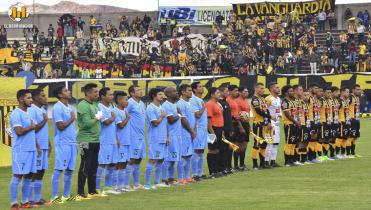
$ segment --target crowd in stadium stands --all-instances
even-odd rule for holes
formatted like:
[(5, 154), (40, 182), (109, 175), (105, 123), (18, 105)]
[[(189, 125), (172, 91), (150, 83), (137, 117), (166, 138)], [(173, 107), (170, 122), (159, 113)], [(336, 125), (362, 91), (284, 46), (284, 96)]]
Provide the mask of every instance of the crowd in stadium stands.
[[(211, 74), (250, 75), (284, 74), (303, 73), (302, 69), (307, 67), (311, 74), (323, 73), (365, 72), (371, 70), (371, 58), (369, 53), (371, 44), (371, 31), (369, 27), (370, 16), (367, 10), (360, 11), (355, 18), (350, 9), (347, 9), (344, 15), (344, 20), (347, 24), (347, 29), (336, 35), (331, 30), (337, 28), (337, 22), (334, 11), (327, 12), (321, 11), (315, 16), (308, 14), (300, 19), (298, 12), (294, 11), (286, 15), (278, 15), (261, 19), (247, 17), (242, 20), (231, 10), (227, 25), (222, 25), (223, 17), (218, 15), (215, 22), (212, 26), (210, 34), (204, 35), (207, 39), (206, 49), (201, 51), (193, 48), (190, 39), (186, 38), (180, 41), (179, 37), (190, 35), (191, 29), (189, 25), (177, 24), (175, 19), (167, 19), (160, 17), (159, 27), (149, 16), (137, 17), (130, 21), (126, 16), (122, 16), (118, 27), (113, 25), (110, 20), (103, 26), (93, 15), (86, 21), (66, 14), (60, 18), (55, 29), (54, 25), (50, 24), (47, 33), (39, 32), (37, 27), (23, 30), (26, 41), (26, 46), (20, 46), (19, 42), (7, 43), (6, 28), (0, 27), (0, 47), (11, 46), (12, 50), (18, 51), (22, 48), (32, 51), (34, 61), (41, 61), (42, 54), (46, 54), (52, 65), (52, 74), (47, 77), (82, 76), (68, 73), (72, 71), (74, 59), (84, 59), (90, 62), (99, 63), (109, 63), (113, 69), (114, 64), (123, 64), (125, 73), (121, 76), (129, 77), (140, 71), (143, 64), (172, 64), (175, 68), (174, 75), (207, 75)], [(109, 47), (103, 51), (95, 49), (93, 45), (99, 37), (127, 37), (132, 36), (144, 38), (150, 41), (156, 40), (160, 42), (159, 47), (152, 49), (143, 49), (138, 56), (131, 56), (123, 55), (119, 51), (113, 52)], [(162, 41), (172, 39), (170, 48), (166, 47)], [(89, 26), (90, 35), (83, 34), (85, 25)], [(70, 43), (67, 37), (75, 37)], [(325, 36), (325, 40), (320, 40), (319, 36)], [(62, 69), (59, 74), (57, 69)]]

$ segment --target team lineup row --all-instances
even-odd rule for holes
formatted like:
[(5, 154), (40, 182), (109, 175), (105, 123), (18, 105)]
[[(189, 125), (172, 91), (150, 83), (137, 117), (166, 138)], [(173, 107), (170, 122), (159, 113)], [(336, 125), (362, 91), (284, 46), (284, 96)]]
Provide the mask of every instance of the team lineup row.
[[(141, 101), (142, 91), (139, 86), (133, 85), (128, 90), (130, 97), (124, 92), (113, 92), (108, 88), (98, 89), (97, 84), (87, 84), (84, 88), (85, 98), (78, 105), (76, 110), (69, 104), (70, 92), (64, 87), (57, 87), (53, 94), (60, 100), (52, 107), (52, 116), (54, 133), (55, 166), (52, 177), (51, 202), (41, 199), (43, 176), (48, 167), (48, 162), (52, 147), (48, 133), (48, 119), (45, 108), (47, 101), (45, 93), (41, 90), (20, 90), (17, 94), (19, 105), (11, 114), (10, 120), (13, 138), (12, 154), (11, 209), (32, 208), (51, 203), (63, 203), (67, 201), (89, 199), (93, 197), (132, 191), (138, 189), (152, 189), (174, 185), (181, 185), (230, 174), (234, 172), (247, 170), (244, 161), (250, 133), (255, 138), (251, 154), (253, 161), (253, 169), (279, 167), (276, 161), (278, 145), (280, 141), (279, 124), (282, 118), (285, 132), (285, 166), (308, 164), (354, 156), (356, 140), (359, 136), (359, 100), (360, 88), (357, 84), (349, 97), (349, 89), (327, 88), (322, 89), (314, 83), (306, 91), (300, 86), (286, 86), (282, 88), (283, 100), (279, 97), (281, 89), (275, 82), (269, 85), (270, 95), (264, 99), (264, 85), (259, 83), (254, 86), (254, 94), (250, 104), (247, 99), (249, 93), (247, 88), (232, 86), (208, 89), (208, 103), (202, 99), (204, 88), (198, 81), (189, 85), (183, 84), (177, 89), (169, 87), (164, 90), (154, 88), (149, 91), (150, 102), (147, 106)], [(71, 196), (70, 189), (78, 152), (77, 146), (80, 150), (81, 160), (78, 176), (78, 189), (77, 196)], [(140, 164), (148, 151), (144, 187), (140, 183)], [(207, 160), (210, 176), (203, 175), (203, 157), (208, 145)], [(17, 203), (18, 185), (22, 181), (22, 193), (21, 204)], [(63, 194), (59, 196), (59, 184), (62, 173), (64, 182)], [(145, 140), (145, 127), (148, 127), (147, 144)], [(83, 190), (87, 180), (88, 194)], [(105, 184), (101, 187), (101, 180), (104, 175)], [(151, 179), (153, 169), (154, 173), (153, 185)], [(132, 176), (133, 188), (129, 185)], [(232, 169), (232, 156), (234, 160), (234, 169)], [(177, 169), (177, 181), (175, 177), (175, 169)], [(78, 128), (76, 131), (75, 120)]]

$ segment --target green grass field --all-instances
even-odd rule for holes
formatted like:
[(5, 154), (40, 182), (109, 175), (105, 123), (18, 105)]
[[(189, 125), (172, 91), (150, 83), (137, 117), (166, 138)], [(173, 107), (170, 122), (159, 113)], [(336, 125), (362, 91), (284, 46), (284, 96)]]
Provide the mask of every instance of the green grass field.
[[(363, 209), (367, 210), (371, 209), (371, 143), (369, 139), (371, 132), (369, 125), (371, 118), (362, 120), (362, 136), (357, 147), (357, 153), (363, 156), (362, 158), (351, 159), (328, 162), (314, 165), (287, 168), (283, 167), (271, 170), (263, 170), (251, 172), (234, 174), (230, 176), (217, 179), (209, 180), (194, 184), (150, 191), (140, 191), (86, 201), (75, 202), (38, 209), (62, 209), (87, 210), (108, 209), (112, 210), (125, 209), (255, 209), (331, 209), (342, 209), (346, 210)], [(11, 176), (11, 167), (6, 168), (0, 168), (0, 210), (9, 209), (9, 184)], [(44, 180), (43, 198), (50, 199), (51, 170), (49, 169)], [(76, 193), (77, 179), (77, 173), (75, 173), (73, 179), (72, 193)], [(251, 168), (252, 164), (250, 159), (251, 143), (246, 157), (248, 167)], [(279, 163), (282, 164), (282, 147), (279, 152)], [(145, 164), (142, 164), (142, 182), (144, 181), (143, 177)], [(53, 159), (49, 168), (53, 167)], [(207, 165), (204, 170), (207, 171)]]

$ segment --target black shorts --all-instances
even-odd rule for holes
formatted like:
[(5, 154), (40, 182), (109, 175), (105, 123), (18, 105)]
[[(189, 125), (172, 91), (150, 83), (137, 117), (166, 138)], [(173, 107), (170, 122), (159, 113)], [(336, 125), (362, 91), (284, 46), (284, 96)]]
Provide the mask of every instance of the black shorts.
[(208, 148), (209, 150), (213, 150), (220, 149), (221, 148), (222, 140), (223, 128), (219, 128), (213, 127), (214, 132), (216, 136), (216, 141), (212, 144), (208, 143)]
[[(262, 138), (263, 138), (263, 124), (261, 123), (254, 123), (253, 126), (253, 133), (258, 136)], [(255, 139), (253, 147), (257, 148), (262, 147), (266, 147), (267, 143), (265, 142), (261, 144)]]
[(333, 124), (332, 127), (332, 141), (334, 141), (337, 139), (335, 138), (340, 138), (340, 124)]
[(345, 139), (349, 138), (350, 134), (351, 125), (349, 124), (344, 123), (346, 122), (341, 122), (340, 127), (340, 137), (341, 139)]
[(332, 126), (325, 123), (321, 125), (321, 128), (319, 134), (319, 138), (325, 140), (325, 142), (329, 142), (329, 141), (332, 137)]
[(249, 142), (250, 125), (249, 123), (243, 122), (242, 121), (242, 125), (244, 129), (246, 132), (247, 133), (243, 134), (239, 132), (238, 133), (240, 137), (242, 143), (243, 142)]
[[(310, 140), (314, 140), (314, 141), (318, 140), (320, 136), (319, 137), (320, 128), (320, 124), (316, 124), (313, 122), (311, 122), (310, 133)], [(314, 139), (312, 135), (316, 136)]]
[(310, 131), (311, 133), (311, 128), (305, 127), (307, 126), (302, 126), (302, 128), (300, 130), (300, 141), (303, 142), (308, 142), (311, 140)]
[(351, 124), (350, 137), (355, 138), (359, 138), (360, 136), (360, 121), (355, 119), (352, 119), (351, 122)]
[(298, 133), (299, 128), (295, 125), (291, 124), (289, 125), (284, 125), (285, 141), (286, 144), (297, 144), (299, 142)]

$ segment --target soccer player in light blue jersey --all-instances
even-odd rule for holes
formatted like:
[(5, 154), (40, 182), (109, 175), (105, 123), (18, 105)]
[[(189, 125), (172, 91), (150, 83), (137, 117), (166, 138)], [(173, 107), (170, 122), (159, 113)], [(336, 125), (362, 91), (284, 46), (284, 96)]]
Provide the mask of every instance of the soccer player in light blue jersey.
[(141, 160), (145, 158), (145, 150), (146, 148), (144, 131), (145, 127), (145, 108), (144, 104), (141, 100), (142, 94), (142, 89), (137, 85), (131, 85), (128, 90), (131, 97), (128, 102), (127, 111), (131, 118), (129, 123), (130, 127), (130, 162), (129, 167), (132, 172), (133, 176), (133, 182), (134, 186), (133, 189), (141, 189), (144, 187), (140, 183), (140, 166)]
[[(110, 88), (104, 87), (99, 92), (100, 102), (98, 105), (99, 110), (102, 112), (102, 116), (100, 120), (101, 125), (100, 140), (100, 148), (98, 158), (99, 167), (98, 168), (96, 178), (96, 188), (99, 195), (103, 197), (107, 194), (119, 194), (120, 192), (113, 189), (116, 184), (115, 181), (117, 181), (117, 172), (116, 167), (118, 152), (118, 141), (116, 137), (116, 127), (115, 122), (116, 116), (114, 108), (112, 104), (113, 100), (113, 94)], [(101, 189), (101, 178), (104, 171), (105, 173), (105, 189)]]
[(176, 103), (179, 99), (179, 95), (174, 87), (169, 87), (164, 90), (167, 100), (161, 105), (166, 113), (167, 121), (168, 122), (169, 136), (170, 143), (167, 148), (167, 153), (165, 161), (163, 165), (163, 169), (162, 173), (163, 181), (171, 185), (178, 185), (180, 182), (175, 181), (174, 177), (175, 169), (175, 164), (178, 164), (181, 159), (181, 154), (180, 152), (182, 140), (182, 134), (181, 115), (180, 111), (177, 107)]
[[(148, 153), (149, 159), (146, 168), (145, 180), (146, 182), (144, 187), (146, 190), (153, 189), (160, 187), (169, 187), (165, 184), (160, 182), (160, 178), (162, 166), (166, 153), (165, 149), (167, 144), (169, 143), (166, 113), (161, 105), (164, 96), (163, 91), (157, 88), (154, 88), (149, 91), (149, 97), (152, 101), (147, 107), (146, 111), (146, 115), (148, 130)], [(154, 178), (154, 186), (151, 185), (151, 179), (153, 166), (155, 167)]]
[(116, 118), (115, 122), (117, 131), (116, 134), (119, 141), (118, 158), (117, 168), (118, 172), (118, 177), (117, 190), (120, 190), (122, 192), (128, 192), (132, 191), (130, 187), (130, 170), (128, 170), (127, 166), (130, 159), (130, 128), (129, 124), (130, 116), (127, 111), (128, 101), (128, 95), (124, 92), (120, 91), (115, 93), (114, 99), (117, 106), (115, 109), (116, 114)]
[[(71, 95), (70, 91), (64, 86), (59, 86), (54, 91), (54, 95), (59, 101), (53, 106), (52, 113), (54, 128), (55, 161), (55, 166), (54, 171), (52, 177), (52, 187), (51, 185), (52, 193), (51, 198), (53, 203), (63, 203), (67, 201), (71, 201), (76, 200), (76, 197), (70, 195), (71, 184), (72, 178), (72, 174), (75, 168), (77, 154), (76, 139), (76, 130), (75, 125), (76, 115), (75, 111), (72, 106), (68, 104), (68, 100), (70, 99)], [(62, 172), (64, 172), (64, 188), (62, 197), (58, 196), (59, 187), (60, 179)]]
[(196, 137), (193, 142), (193, 147), (194, 153), (192, 156), (192, 173), (194, 181), (200, 181), (203, 174), (203, 155), (207, 144), (208, 126), (207, 112), (205, 104), (202, 98), (203, 90), (203, 85), (199, 82), (195, 82), (191, 84), (193, 95), (190, 101), (193, 109), (195, 113), (196, 121), (196, 127), (197, 133)]
[[(179, 91), (181, 95), (181, 99), (177, 102), (177, 106), (182, 114), (181, 121), (182, 125), (182, 129), (181, 133), (182, 137), (181, 152), (182, 159), (179, 163), (177, 168), (178, 170), (178, 180), (181, 184), (192, 183), (193, 179), (190, 178), (191, 158), (193, 153), (193, 149), (192, 142), (196, 137), (195, 115), (191, 105), (190, 100), (192, 96), (192, 90), (190, 85), (186, 84), (182, 84), (179, 88)], [(183, 173), (184, 170), (184, 175)]]
[[(10, 185), (11, 209), (30, 208), (34, 208), (39, 206), (29, 203), (29, 195), (31, 191), (31, 184), (32, 174), (37, 172), (36, 164), (37, 154), (35, 132), (36, 126), (27, 110), (32, 104), (32, 96), (29, 90), (22, 89), (17, 92), (17, 99), (19, 103), (18, 107), (11, 112), (10, 119), (10, 123), (13, 137), (12, 154), (12, 174), (13, 174)], [(19, 205), (17, 201), (18, 193), (18, 186), (22, 180), (22, 194), (21, 205)]]
[[(37, 89), (32, 91), (33, 104), (27, 110), (30, 116), (36, 125), (35, 131), (36, 133), (36, 139), (37, 149), (39, 154), (36, 161), (37, 173), (33, 174), (32, 190), (30, 196), (32, 201), (37, 205), (44, 205), (49, 203), (45, 200), (41, 199), (41, 195), (43, 182), (42, 182), (45, 171), (48, 169), (48, 162), (51, 150), (51, 144), (49, 140), (48, 128), (47, 103), (47, 99), (46, 95), (43, 90)], [(34, 198), (32, 200), (32, 194), (34, 194)]]

